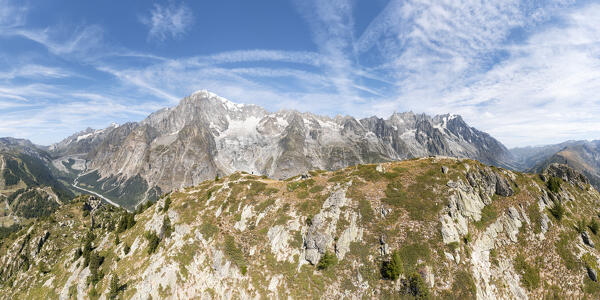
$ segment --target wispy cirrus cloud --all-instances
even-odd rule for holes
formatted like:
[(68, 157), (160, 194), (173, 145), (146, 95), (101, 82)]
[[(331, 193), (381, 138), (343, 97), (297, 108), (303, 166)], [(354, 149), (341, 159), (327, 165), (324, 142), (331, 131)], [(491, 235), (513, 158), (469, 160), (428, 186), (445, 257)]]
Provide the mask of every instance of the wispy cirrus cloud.
[(190, 9), (184, 3), (177, 5), (173, 2), (166, 5), (155, 4), (149, 15), (146, 15), (139, 18), (140, 22), (149, 27), (148, 39), (163, 41), (169, 38), (177, 39), (183, 36), (193, 22), (193, 15)]
[(28, 7), (22, 3), (16, 4), (8, 0), (0, 0), (0, 28), (9, 28), (21, 26), (25, 24), (27, 9), (28, 11)]
[[(0, 36), (19, 36), (43, 45), (50, 54), (72, 63), (92, 68), (95, 76), (110, 78), (105, 85), (74, 89), (63, 82), (80, 75), (75, 71), (51, 65), (40, 65), (38, 72), (33, 69), (38, 63), (26, 61), (0, 74), (0, 110), (9, 111), (16, 125), (26, 105), (50, 105), (45, 99), (60, 99), (68, 108), (59, 117), (39, 112), (42, 119), (80, 128), (101, 124), (100, 120), (126, 118), (139, 119), (152, 108), (174, 105), (181, 98), (199, 89), (208, 89), (235, 101), (259, 104), (271, 110), (289, 108), (325, 114), (348, 114), (360, 117), (374, 115), (386, 117), (394, 111), (410, 110), (429, 113), (460, 113), (471, 125), (489, 132), (509, 146), (558, 142), (565, 139), (600, 138), (600, 127), (596, 116), (600, 115), (600, 68), (599, 5), (590, 2), (505, 0), (483, 2), (472, 0), (460, 1), (390, 0), (364, 30), (358, 31), (356, 25), (360, 16), (354, 0), (291, 0), (304, 19), (315, 48), (301, 51), (270, 49), (246, 49), (241, 47), (218, 53), (177, 57), (167, 57), (140, 50), (132, 51), (104, 39), (109, 33), (97, 25), (81, 26), (66, 32), (51, 28), (36, 29), (25, 26), (25, 10), (20, 11), (22, 16), (0, 25)], [(142, 19), (148, 27), (148, 40), (184, 39), (193, 24), (193, 16), (187, 5), (170, 2), (165, 5), (154, 5)], [(92, 117), (78, 114), (77, 109), (85, 110), (84, 103), (90, 103), (89, 109), (99, 111)], [(49, 79), (56, 79), (57, 85), (46, 84)]]

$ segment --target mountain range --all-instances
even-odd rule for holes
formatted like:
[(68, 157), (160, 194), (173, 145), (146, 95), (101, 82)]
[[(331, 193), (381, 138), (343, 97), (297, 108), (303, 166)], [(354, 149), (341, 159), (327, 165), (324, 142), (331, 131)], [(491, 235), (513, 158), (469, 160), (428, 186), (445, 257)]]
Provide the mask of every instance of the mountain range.
[(45, 299), (266, 298), (407, 298), (411, 299), (584, 298), (600, 296), (598, 278), (600, 254), (595, 247), (600, 241), (599, 185), (600, 141), (570, 141), (555, 145), (509, 149), (488, 134), (467, 125), (460, 116), (394, 113), (387, 119), (373, 117), (358, 119), (348, 116), (329, 117), (289, 110), (269, 112), (259, 106), (234, 103), (205, 90), (184, 98), (177, 106), (157, 111), (141, 121), (81, 131), (51, 146), (40, 146), (23, 139), (1, 138), (0, 146), (0, 299)]
[(140, 122), (132, 122), (96, 130), (89, 128), (48, 147), (38, 146), (29, 143), (28, 150), (38, 153), (55, 179), (75, 192), (95, 193), (132, 211), (141, 203), (158, 199), (161, 194), (201, 183), (205, 180), (241, 171), (277, 179), (283, 179), (315, 169), (334, 170), (358, 164), (377, 163), (429, 156), (445, 156), (475, 159), (484, 163), (520, 171), (540, 171), (552, 162), (564, 162), (587, 175), (594, 186), (599, 187), (600, 153), (597, 142), (568, 142), (558, 145), (509, 149), (488, 134), (469, 126), (460, 116), (451, 114), (431, 116), (409, 112), (392, 114), (388, 119), (373, 117), (359, 119), (349, 116), (329, 117), (289, 110), (270, 112), (256, 105), (238, 104), (203, 90), (182, 99), (177, 106), (156, 111)]
[[(269, 112), (255, 105), (236, 104), (207, 91), (200, 91), (185, 98), (175, 107), (159, 110), (140, 122), (114, 125), (102, 130), (87, 130), (76, 134), (48, 148), (48, 152), (54, 157), (54, 164), (67, 176), (75, 177), (79, 185), (103, 195), (130, 209), (147, 200), (154, 200), (164, 192), (198, 184), (204, 180), (241, 171), (281, 179), (316, 169), (333, 170), (361, 163), (372, 163), (435, 155), (473, 158), (489, 164), (507, 166), (511, 160), (511, 154), (502, 144), (487, 134), (468, 126), (459, 115), (430, 116), (411, 113), (394, 113), (387, 119), (374, 117), (358, 119), (348, 116), (327, 117), (293, 111)], [(84, 170), (69, 168), (68, 164), (85, 166)]]

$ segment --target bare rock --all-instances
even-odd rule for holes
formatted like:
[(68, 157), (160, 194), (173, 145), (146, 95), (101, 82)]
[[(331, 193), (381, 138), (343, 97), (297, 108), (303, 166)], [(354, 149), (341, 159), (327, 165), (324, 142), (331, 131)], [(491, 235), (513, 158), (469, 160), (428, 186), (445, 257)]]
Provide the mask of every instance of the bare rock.
[(592, 281), (596, 282), (598, 281), (597, 274), (596, 270), (595, 270), (592, 268), (586, 266), (587, 272), (587, 273), (589, 277)]
[(304, 239), (305, 255), (305, 259), (314, 265), (319, 261), (321, 257), (326, 251), (334, 246), (334, 235), (336, 231), (336, 226), (341, 212), (341, 208), (347, 205), (348, 200), (345, 195), (350, 182), (346, 186), (340, 187), (329, 196), (323, 204), (321, 211), (313, 217), (311, 226), (308, 229)]
[(581, 237), (584, 243), (589, 246), (593, 248), (595, 247), (594, 243), (593, 242), (590, 238), (587, 232), (585, 231), (581, 233)]
[(441, 170), (443, 174), (447, 174), (449, 170), (447, 166), (442, 166)]
[(351, 222), (350, 226), (346, 229), (344, 231), (341, 235), (337, 241), (335, 246), (336, 254), (339, 260), (344, 258), (345, 254), (350, 251), (350, 243), (362, 239), (362, 229), (359, 228), (357, 224), (357, 214), (353, 213), (351, 218)]
[(543, 175), (548, 176), (556, 177), (560, 178), (566, 182), (584, 189), (589, 185), (589, 181), (586, 176), (564, 164), (552, 163), (543, 171)]

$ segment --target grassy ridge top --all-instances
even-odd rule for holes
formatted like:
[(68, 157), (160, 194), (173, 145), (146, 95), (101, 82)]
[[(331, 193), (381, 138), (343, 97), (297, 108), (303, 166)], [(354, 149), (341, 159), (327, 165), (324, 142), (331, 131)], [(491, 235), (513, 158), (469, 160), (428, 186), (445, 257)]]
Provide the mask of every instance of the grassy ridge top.
[[(584, 231), (591, 242), (598, 245), (600, 240), (592, 230), (597, 219), (600, 197), (595, 190), (560, 180), (559, 187), (552, 192), (539, 175), (516, 173), (483, 165), (476, 161), (445, 158), (426, 158), (375, 165), (360, 165), (333, 172), (317, 171), (280, 181), (248, 174), (239, 173), (167, 194), (134, 216), (105, 204), (94, 210), (85, 196), (60, 207), (56, 213), (3, 240), (0, 249), (1, 294), (28, 297), (43, 295), (50, 297), (82, 295), (91, 298), (111, 294), (111, 281), (118, 276), (116, 295), (126, 298), (143, 295), (180, 298), (199, 296), (224, 298), (286, 295), (298, 298), (329, 296), (470, 298), (475, 297), (516, 297), (521, 294), (532, 297), (597, 295), (598, 284), (590, 279), (587, 269), (596, 270), (598, 252), (581, 240)], [(446, 215), (456, 225), (457, 241), (444, 231)], [(89, 251), (85, 253), (88, 232), (94, 232)], [(505, 182), (510, 194), (498, 190), (498, 182)], [(102, 258), (100, 265), (90, 264), (95, 254)], [(560, 205), (564, 212), (557, 218), (555, 205)], [(39, 245), (47, 231), (49, 236)]]

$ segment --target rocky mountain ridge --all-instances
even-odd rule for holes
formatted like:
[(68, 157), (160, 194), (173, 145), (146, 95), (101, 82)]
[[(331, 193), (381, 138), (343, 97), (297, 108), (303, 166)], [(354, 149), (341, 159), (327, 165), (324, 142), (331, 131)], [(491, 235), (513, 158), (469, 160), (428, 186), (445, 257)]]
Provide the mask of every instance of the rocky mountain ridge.
[(86, 148), (87, 153), (69, 159), (85, 159), (85, 171), (77, 173), (79, 183), (130, 208), (148, 199), (154, 200), (163, 192), (198, 184), (204, 180), (241, 171), (282, 179), (314, 169), (334, 170), (361, 163), (372, 163), (435, 155), (473, 158), (489, 164), (504, 166), (510, 165), (512, 155), (502, 144), (487, 134), (468, 126), (459, 115), (444, 115), (430, 117), (423, 114), (395, 113), (388, 119), (373, 117), (358, 120), (350, 116), (332, 118), (294, 111), (282, 111), (271, 113), (255, 105), (236, 104), (207, 91), (201, 91), (184, 98), (176, 107), (159, 110), (138, 123), (129, 123), (104, 129), (101, 134), (86, 131), (51, 147), (51, 151), (59, 161), (64, 161), (64, 154), (72, 154)]
[(371, 165), (359, 165), (332, 172), (316, 170), (282, 181), (240, 172), (165, 195), (134, 215), (85, 196), (63, 206), (49, 218), (38, 221), (0, 242), (0, 297), (63, 299), (76, 298), (104, 299), (114, 297), (129, 299), (226, 298), (399, 298), (486, 299), (595, 298), (600, 295), (600, 285), (597, 281), (599, 252), (598, 219), (600, 195), (579, 172), (558, 164), (550, 165), (541, 175), (520, 173), (485, 165), (473, 160), (437, 157)]

